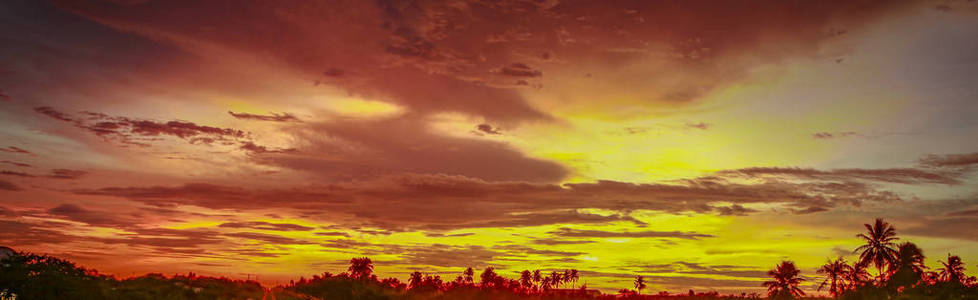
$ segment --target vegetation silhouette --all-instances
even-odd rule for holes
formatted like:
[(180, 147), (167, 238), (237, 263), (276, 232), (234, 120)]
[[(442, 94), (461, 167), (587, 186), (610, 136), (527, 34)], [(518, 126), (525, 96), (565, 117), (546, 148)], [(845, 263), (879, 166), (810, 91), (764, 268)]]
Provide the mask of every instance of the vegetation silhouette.
[[(194, 274), (166, 276), (159, 274), (149, 274), (135, 278), (120, 279), (77, 266), (72, 262), (51, 256), (17, 252), (0, 246), (0, 299), (174, 299), (245, 299), (322, 300), (331, 299), (372, 300), (529, 300), (626, 299), (746, 299), (761, 298), (758, 294), (723, 295), (713, 292), (670, 293), (666, 291), (645, 295), (639, 293), (647, 287), (646, 276), (638, 275), (633, 282), (634, 290), (623, 288), (616, 294), (604, 294), (588, 288), (586, 284), (577, 285), (581, 273), (577, 270), (523, 270), (516, 280), (499, 275), (492, 266), (483, 269), (476, 284), (475, 269), (468, 267), (452, 281), (445, 281), (438, 275), (413, 271), (406, 284), (395, 277), (380, 279), (373, 272), (374, 262), (366, 257), (353, 258), (347, 271), (336, 275), (327, 272), (267, 289), (254, 281), (202, 276)], [(854, 249), (859, 258), (851, 265), (842, 257), (830, 260), (815, 270), (822, 278), (816, 290), (826, 290), (832, 298), (846, 300), (886, 300), (909, 299), (940, 300), (949, 299), (978, 300), (978, 279), (966, 275), (965, 263), (957, 256), (948, 254), (937, 270), (932, 271), (927, 268), (923, 251), (912, 242), (894, 243), (898, 239), (894, 227), (881, 219), (876, 219), (873, 224), (865, 224), (867, 233), (857, 235), (867, 243)], [(785, 260), (766, 273), (772, 278), (762, 283), (771, 299), (818, 299), (822, 296), (806, 296), (800, 286), (805, 280), (795, 263)], [(873, 277), (866, 269), (871, 265), (879, 272)]]

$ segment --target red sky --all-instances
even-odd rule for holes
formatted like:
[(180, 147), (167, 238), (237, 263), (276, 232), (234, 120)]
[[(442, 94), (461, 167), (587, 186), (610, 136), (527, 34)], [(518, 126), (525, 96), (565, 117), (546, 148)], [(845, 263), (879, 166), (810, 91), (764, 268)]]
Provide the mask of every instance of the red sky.
[(931, 265), (949, 252), (978, 263), (978, 194), (974, 169), (978, 166), (978, 103), (978, 5), (969, 1), (453, 1), (14, 1), (0, 3), (0, 213), (0, 246), (62, 256), (111, 274), (192, 272), (238, 277), (254, 274), (269, 284), (325, 271), (339, 272), (350, 257), (368, 255), (377, 263), (380, 275), (405, 277), (415, 269), (452, 277), (466, 267), (494, 266), (509, 278), (524, 269), (580, 269), (588, 285), (610, 291), (629, 286), (634, 275), (647, 276), (652, 290), (710, 289), (727, 292), (758, 291), (765, 271), (784, 258), (795, 260), (808, 277), (829, 257), (852, 256), (862, 224), (882, 216), (895, 225), (902, 238), (921, 245)]

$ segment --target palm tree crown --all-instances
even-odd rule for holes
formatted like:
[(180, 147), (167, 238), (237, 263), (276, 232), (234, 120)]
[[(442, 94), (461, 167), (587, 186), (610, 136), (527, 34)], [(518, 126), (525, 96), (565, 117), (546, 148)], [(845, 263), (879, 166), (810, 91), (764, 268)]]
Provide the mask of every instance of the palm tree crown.
[(899, 245), (896, 257), (889, 267), (891, 271), (890, 279), (888, 285), (894, 288), (903, 287), (911, 287), (917, 285), (920, 281), (926, 267), (924, 263), (925, 258), (921, 249), (911, 242), (904, 242)]
[(940, 271), (940, 279), (945, 282), (962, 282), (966, 277), (964, 273), (965, 271), (965, 267), (960, 257), (948, 254), (947, 262), (941, 261), (942, 267)]
[(787, 299), (806, 295), (798, 286), (804, 279), (799, 276), (800, 272), (792, 261), (783, 261), (773, 269), (767, 272), (774, 280), (764, 282), (762, 285), (768, 288), (768, 294), (770, 298)]
[(844, 258), (840, 257), (833, 261), (829, 261), (818, 269), (817, 273), (826, 275), (826, 279), (818, 286), (818, 290), (821, 290), (827, 286), (829, 287), (828, 291), (836, 298), (845, 290), (844, 282), (850, 271), (852, 271), (852, 267), (848, 265)]
[(877, 218), (873, 224), (864, 224), (867, 230), (866, 234), (860, 234), (856, 235), (862, 239), (867, 243), (853, 250), (860, 254), (858, 263), (867, 264), (871, 263), (876, 267), (879, 272), (879, 278), (881, 282), (884, 275), (883, 267), (891, 264), (896, 257), (897, 253), (894, 241), (898, 240), (894, 227), (880, 218)]

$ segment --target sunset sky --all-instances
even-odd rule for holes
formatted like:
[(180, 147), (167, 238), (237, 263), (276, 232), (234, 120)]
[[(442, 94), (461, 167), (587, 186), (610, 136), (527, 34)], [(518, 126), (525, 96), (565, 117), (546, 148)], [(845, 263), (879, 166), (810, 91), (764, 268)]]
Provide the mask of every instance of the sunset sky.
[(401, 278), (416, 270), (452, 279), (466, 267), (496, 267), (499, 274), (513, 278), (523, 269), (580, 269), (583, 284), (610, 292), (630, 287), (635, 274), (648, 277), (649, 291), (759, 292), (766, 272), (783, 259), (795, 260), (806, 277), (805, 291), (814, 292), (816, 266), (842, 254), (851, 260), (864, 224), (879, 216), (894, 224), (901, 239), (919, 244), (933, 268), (950, 253), (960, 255), (973, 276), (978, 264), (978, 1), (358, 1), (155, 1), (147, 0), (69, 1), (4, 0), (0, 10), (0, 246), (68, 258), (84, 266), (124, 277), (152, 272), (255, 278), (270, 285), (314, 274), (343, 271), (351, 257), (370, 256), (379, 276)]

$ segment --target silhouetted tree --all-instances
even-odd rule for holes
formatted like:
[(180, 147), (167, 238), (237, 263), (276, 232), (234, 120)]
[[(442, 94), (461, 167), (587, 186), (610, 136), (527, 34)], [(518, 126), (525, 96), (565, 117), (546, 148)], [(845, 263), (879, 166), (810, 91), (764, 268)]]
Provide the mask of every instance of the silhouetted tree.
[(465, 283), (469, 285), (474, 285), (474, 272), (473, 268), (469, 267), (463, 272), (463, 278)]
[(966, 277), (964, 273), (965, 271), (965, 267), (960, 257), (949, 254), (946, 261), (939, 261), (942, 265), (939, 275), (939, 279), (944, 282), (953, 283), (961, 283), (963, 284)]
[(892, 270), (887, 286), (894, 292), (902, 288), (904, 289), (916, 286), (920, 282), (926, 267), (924, 263), (925, 258), (921, 249), (911, 242), (904, 242), (899, 245), (896, 258), (888, 269)]
[(844, 284), (847, 273), (851, 271), (851, 267), (846, 262), (844, 258), (838, 257), (836, 260), (828, 262), (817, 269), (817, 273), (826, 275), (826, 279), (818, 286), (818, 290), (821, 290), (827, 286), (829, 292), (833, 297), (838, 298), (839, 294), (844, 290), (845, 284)]
[(374, 268), (373, 263), (370, 258), (366, 257), (361, 257), (359, 258), (352, 258), (348, 270), (352, 278), (361, 279), (368, 279), (372, 274)]
[(637, 276), (634, 282), (634, 285), (639, 294), (641, 294), (641, 291), (647, 287), (646, 282), (643, 276), (639, 275), (640, 276)]
[(865, 263), (857, 262), (852, 265), (849, 271), (845, 276), (846, 284), (846, 289), (852, 290), (863, 286), (870, 281), (870, 275), (867, 270), (867, 266)]
[(792, 261), (783, 261), (773, 269), (767, 272), (774, 280), (764, 282), (762, 285), (768, 288), (768, 294), (770, 298), (777, 299), (790, 299), (796, 297), (804, 296), (804, 292), (797, 286), (805, 279), (799, 277), (800, 272)]
[(533, 284), (532, 280), (533, 280), (531, 272), (527, 270), (525, 270), (521, 272), (521, 274), (520, 279), (519, 279), (521, 287), (526, 290), (532, 290), (533, 288)]
[(480, 285), (486, 288), (490, 288), (494, 287), (494, 284), (497, 280), (498, 275), (495, 272), (493, 267), (488, 267), (480, 274)]
[(860, 254), (858, 262), (864, 264), (872, 263), (877, 269), (879, 273), (879, 280), (881, 283), (886, 273), (883, 268), (891, 264), (896, 256), (895, 245), (893, 241), (897, 240), (895, 228), (880, 218), (876, 218), (874, 224), (863, 224), (867, 230), (867, 233), (856, 235), (864, 240), (867, 243), (858, 247), (853, 251)]
[(420, 288), (423, 283), (423, 274), (419, 271), (415, 271), (410, 274), (409, 279), (409, 288), (411, 289), (415, 289)]

